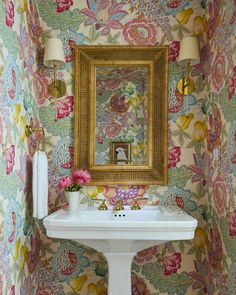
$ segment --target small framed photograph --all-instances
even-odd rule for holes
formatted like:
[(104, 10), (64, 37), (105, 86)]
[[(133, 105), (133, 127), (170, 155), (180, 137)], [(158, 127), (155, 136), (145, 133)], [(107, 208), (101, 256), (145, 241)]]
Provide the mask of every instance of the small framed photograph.
[(131, 142), (112, 142), (111, 145), (111, 163), (114, 164), (121, 164), (119, 165), (127, 164), (131, 164)]

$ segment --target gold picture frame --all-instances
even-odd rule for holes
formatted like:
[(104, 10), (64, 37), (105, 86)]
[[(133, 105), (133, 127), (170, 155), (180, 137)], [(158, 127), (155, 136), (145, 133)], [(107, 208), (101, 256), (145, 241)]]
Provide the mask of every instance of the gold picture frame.
[(131, 142), (112, 142), (111, 145), (111, 164), (126, 165), (131, 165)]
[[(168, 46), (75, 46), (75, 87), (74, 110), (75, 114), (74, 123), (74, 168), (88, 169), (92, 177), (91, 185), (147, 185), (151, 184), (166, 185), (167, 181), (167, 110), (168, 88)], [(96, 119), (97, 115), (96, 94), (97, 89), (96, 82), (97, 69), (105, 67), (132, 69), (137, 67), (146, 69), (147, 77), (147, 114), (146, 129), (147, 137), (145, 149), (145, 153), (147, 160), (143, 164), (132, 163), (131, 148), (130, 146), (130, 164), (122, 164), (107, 162), (100, 164), (96, 159), (97, 148), (96, 143)]]

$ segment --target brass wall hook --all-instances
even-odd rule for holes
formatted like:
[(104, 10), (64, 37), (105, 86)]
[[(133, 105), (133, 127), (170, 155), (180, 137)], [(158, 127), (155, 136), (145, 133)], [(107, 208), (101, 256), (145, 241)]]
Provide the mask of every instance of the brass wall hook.
[[(40, 150), (45, 151), (45, 135), (44, 128), (42, 127), (33, 127), (30, 125), (26, 125), (25, 129), (25, 133), (28, 138), (32, 133), (37, 132), (42, 132), (43, 136), (42, 140), (40, 141), (42, 145), (42, 149)], [(39, 151), (39, 145), (38, 143), (37, 148)]]

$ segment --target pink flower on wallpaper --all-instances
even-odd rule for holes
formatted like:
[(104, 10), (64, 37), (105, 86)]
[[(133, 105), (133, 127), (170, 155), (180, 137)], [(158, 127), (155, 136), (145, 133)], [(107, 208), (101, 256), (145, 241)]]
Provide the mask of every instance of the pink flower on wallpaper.
[(230, 99), (234, 96), (232, 95), (235, 95), (236, 83), (236, 66), (234, 66), (234, 67), (231, 74), (229, 81), (228, 92), (228, 99)]
[(37, 230), (34, 235), (32, 234), (31, 233), (30, 240), (30, 251), (27, 252), (26, 257), (27, 257), (26, 260), (28, 268), (29, 273), (33, 273), (37, 265), (39, 260), (39, 256), (40, 248), (42, 243), (40, 239), (40, 234), (38, 230)]
[(12, 27), (14, 23), (14, 5), (13, 1), (9, 0), (7, 0), (5, 5), (7, 6), (5, 6), (6, 14), (5, 19), (6, 25)]
[(15, 295), (15, 285), (13, 285), (10, 290), (9, 295)]
[(213, 64), (212, 69), (212, 77), (213, 85), (217, 92), (218, 91), (222, 88), (222, 87), (224, 83), (225, 79), (225, 59), (223, 53), (219, 54), (218, 53)]
[(229, 221), (229, 232), (230, 236), (231, 236), (235, 237), (236, 235), (236, 208), (231, 214), (230, 212)]
[(179, 54), (180, 46), (180, 42), (178, 41), (173, 41), (169, 46), (169, 54), (168, 59), (169, 57), (169, 62), (173, 61), (177, 61), (176, 60)]
[(131, 21), (127, 22), (124, 27), (123, 34), (125, 41), (126, 41), (131, 45), (153, 45), (156, 43), (157, 37), (157, 32), (155, 26), (146, 20), (137, 18)]
[(86, 21), (84, 22), (85, 26), (95, 25), (95, 29), (98, 30), (102, 29), (102, 35), (107, 35), (110, 33), (111, 29), (122, 29), (123, 25), (121, 21), (128, 13), (122, 9), (124, 4), (122, 2), (118, 4), (117, 0), (110, 1), (106, 0), (96, 1), (87, 0), (87, 4), (88, 8), (81, 9), (80, 12), (86, 15), (87, 17)]
[(69, 10), (70, 8), (73, 4), (73, 0), (56, 0), (57, 6), (57, 12), (59, 12), (60, 13), (66, 11), (64, 10)]
[(223, 178), (219, 175), (215, 180), (213, 184), (213, 198), (216, 209), (219, 215), (223, 215), (225, 211), (226, 203), (227, 192), (226, 191), (226, 186)]
[(180, 162), (181, 148), (179, 146), (175, 146), (170, 149), (172, 150), (169, 150), (168, 155), (168, 168), (171, 168), (176, 167), (177, 163)]
[(210, 129), (207, 132), (207, 147), (208, 151), (212, 152), (214, 148), (215, 148), (220, 145), (221, 139), (221, 133), (222, 127), (221, 114), (220, 109), (216, 106), (215, 106), (209, 118)]
[(13, 145), (11, 145), (10, 148), (7, 149), (5, 153), (6, 165), (6, 173), (7, 175), (11, 173), (15, 163), (15, 146)]
[(156, 257), (159, 251), (158, 247), (157, 246), (153, 246), (155, 247), (148, 248), (139, 252), (138, 253), (134, 258), (134, 262), (138, 264), (142, 265), (149, 262), (156, 261)]
[(12, 99), (16, 98), (15, 97), (16, 91), (16, 75), (14, 70), (12, 67), (11, 71), (12, 81), (12, 85), (11, 89), (8, 90), (9, 97)]
[(177, 206), (183, 209), (184, 207), (184, 201), (181, 196), (176, 196), (176, 202)]
[(218, 271), (221, 272), (222, 270), (223, 249), (222, 245), (221, 234), (217, 226), (215, 228), (211, 228), (210, 231), (210, 239), (208, 242), (208, 254), (210, 263), (213, 269)]
[(115, 122), (112, 122), (108, 124), (106, 128), (106, 134), (107, 136), (113, 138), (111, 137), (116, 137), (121, 131), (121, 125)]
[(124, 101), (126, 100), (125, 96), (121, 95), (113, 94), (115, 95), (111, 96), (109, 103), (109, 108), (111, 112), (122, 113), (126, 112), (128, 110), (129, 106), (130, 105), (126, 102)]
[(28, 1), (27, 9), (26, 13), (26, 17), (27, 21), (28, 31), (32, 41), (40, 47), (41, 45), (39, 39), (43, 29), (42, 28), (40, 25), (38, 9), (37, 10), (37, 5), (33, 2), (35, 1)]
[(37, 102), (39, 106), (43, 105), (47, 102), (46, 101), (50, 96), (47, 89), (48, 89), (48, 86), (50, 83), (48, 76), (48, 73), (46, 68), (42, 67), (37, 69), (33, 76), (33, 85)]
[(236, 0), (234, 0), (234, 10), (233, 8), (232, 16), (229, 23), (232, 25), (232, 23), (233, 25), (236, 19)]
[(132, 279), (131, 277), (132, 283), (131, 291), (132, 289), (132, 294), (139, 295), (151, 295), (150, 291), (148, 289), (144, 279), (137, 276), (137, 274), (133, 273), (132, 274)]
[(181, 253), (175, 253), (169, 256), (164, 257), (163, 262), (165, 268), (164, 270), (164, 274), (166, 275), (170, 275), (177, 272), (177, 271), (181, 266)]
[(55, 122), (58, 119), (63, 119), (65, 117), (69, 116), (73, 111), (73, 96), (67, 96), (66, 98), (60, 99), (55, 101), (56, 111), (56, 115)]
[(212, 38), (216, 28), (219, 24), (218, 23), (218, 18), (220, 11), (220, 0), (212, 0), (209, 5), (209, 18), (207, 23), (207, 27), (206, 31), (208, 39), (210, 39)]
[(171, 8), (176, 8), (181, 4), (181, 0), (170, 0), (169, 2), (168, 0), (167, 6)]

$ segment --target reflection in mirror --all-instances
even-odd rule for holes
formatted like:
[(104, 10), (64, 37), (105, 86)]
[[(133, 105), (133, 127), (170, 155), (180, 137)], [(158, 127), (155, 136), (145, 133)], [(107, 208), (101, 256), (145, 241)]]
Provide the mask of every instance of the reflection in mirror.
[(116, 164), (139, 165), (147, 164), (147, 142), (148, 138), (147, 129), (148, 124), (147, 120), (148, 88), (148, 66), (133, 66), (96, 66), (95, 70), (96, 76), (96, 120), (95, 135), (96, 139), (95, 150), (95, 163), (99, 165), (110, 164)]

